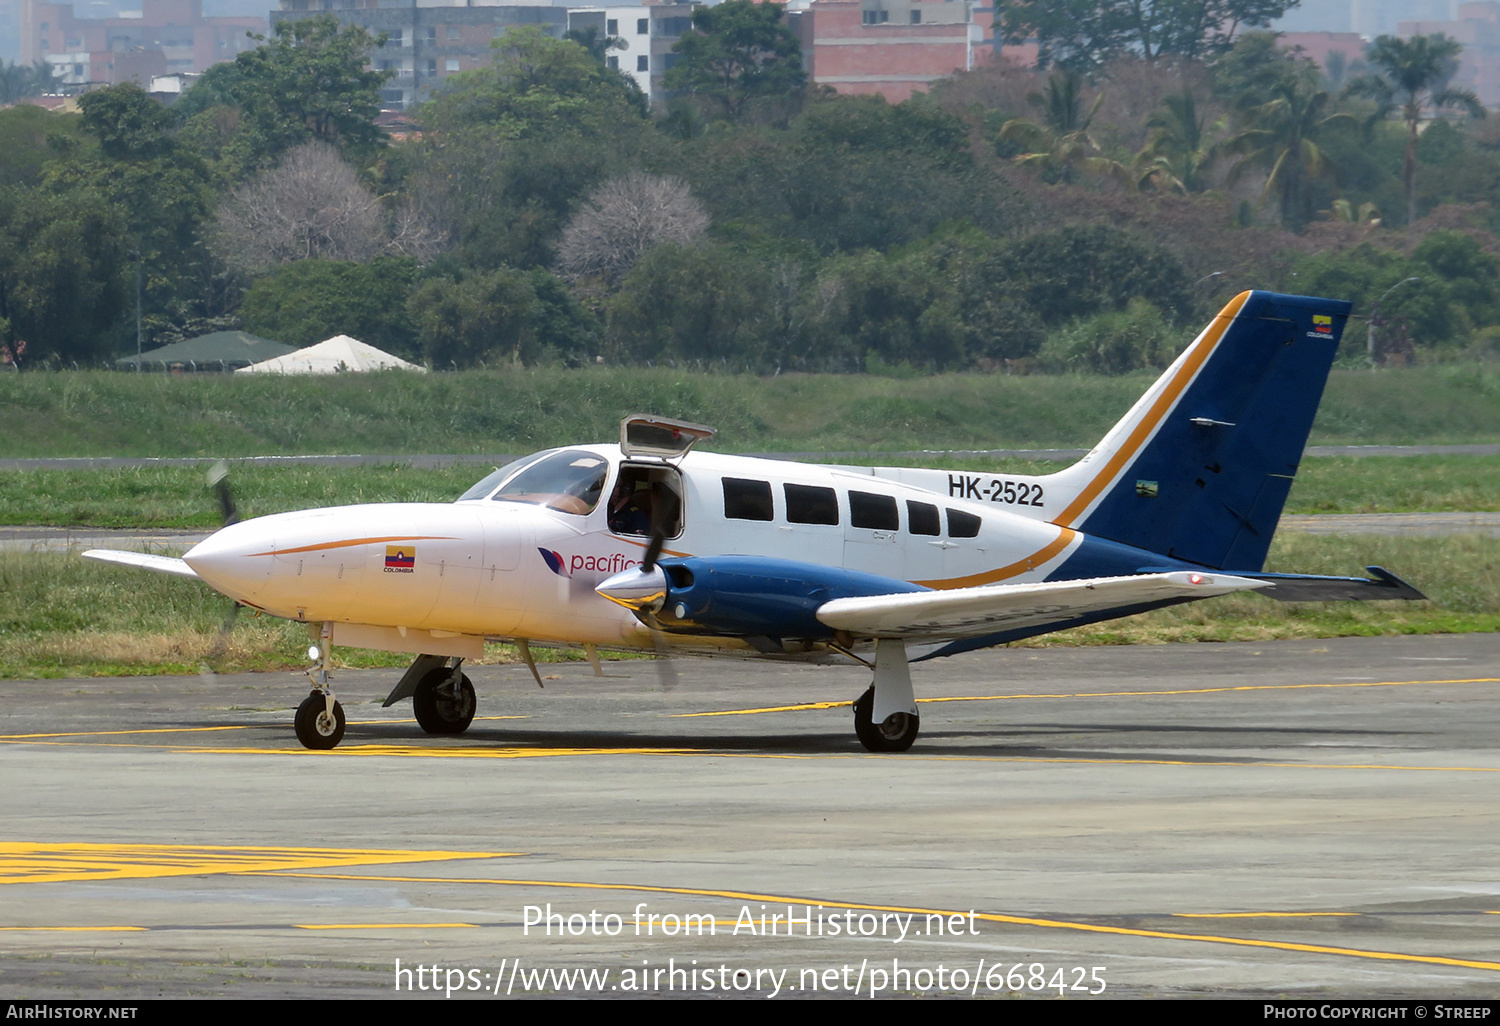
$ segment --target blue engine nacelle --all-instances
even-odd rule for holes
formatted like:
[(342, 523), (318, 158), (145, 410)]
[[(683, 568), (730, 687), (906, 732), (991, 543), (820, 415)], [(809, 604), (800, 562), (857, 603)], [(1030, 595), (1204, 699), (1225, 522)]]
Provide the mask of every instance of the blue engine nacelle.
[(657, 568), (664, 576), (664, 591), (655, 615), (660, 628), (672, 632), (735, 636), (762, 636), (779, 639), (828, 639), (835, 632), (815, 618), (816, 609), (833, 599), (925, 591), (930, 589), (893, 578), (794, 561), (750, 556), (724, 556), (663, 561)]

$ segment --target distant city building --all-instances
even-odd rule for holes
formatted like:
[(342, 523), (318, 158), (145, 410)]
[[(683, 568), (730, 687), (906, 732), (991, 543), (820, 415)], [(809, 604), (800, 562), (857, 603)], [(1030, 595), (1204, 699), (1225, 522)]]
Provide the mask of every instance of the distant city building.
[[(804, 62), (813, 81), (847, 94), (881, 94), (890, 102), (901, 102), (940, 79), (974, 67), (977, 49), (993, 55), (993, 41), (986, 47), (986, 27), (978, 23), (971, 0), (814, 0), (803, 10), (789, 12), (790, 19), (801, 40)], [(985, 25), (993, 20), (993, 8), (985, 8)]]
[(611, 37), (624, 46), (607, 51), (605, 63), (632, 78), (655, 105), (666, 99), (661, 79), (676, 57), (670, 52), (679, 38), (690, 29), (694, 3), (634, 5), (630, 6), (498, 3), (491, 0), (324, 0), (281, 0), (281, 8), (271, 14), (272, 24), (330, 12), (343, 23), (364, 26), (374, 35), (387, 34), (387, 45), (371, 55), (373, 67), (397, 73), (383, 91), (382, 105), (397, 111), (423, 101), (445, 77), (492, 63), (492, 42), (514, 26), (537, 25), (557, 39), (574, 30), (585, 33), (592, 28), (600, 41)]
[(1305, 56), (1315, 61), (1327, 72), (1336, 62), (1330, 60), (1331, 56), (1337, 54), (1345, 69), (1352, 67), (1356, 61), (1362, 61), (1369, 44), (1359, 34), (1351, 32), (1310, 31), (1306, 32), (1283, 32), (1278, 40), (1282, 47), (1299, 50)]
[(568, 30), (586, 34), (592, 28), (599, 40), (614, 39), (622, 47), (607, 51), (606, 64), (632, 78), (655, 107), (665, 101), (666, 94), (662, 82), (665, 72), (675, 64), (676, 56), (671, 50), (682, 36), (692, 31), (692, 10), (700, 4), (685, 3), (624, 7), (582, 7), (568, 9)]
[(1300, 4), (1272, 23), (1271, 30), (1283, 33), (1345, 33), (1353, 31), (1353, 5), (1356, 0), (1301, 0)]
[(1399, 23), (1413, 19), (1425, 21), (1447, 21), (1455, 16), (1455, 0), (1352, 0), (1350, 29), (1371, 40), (1380, 35), (1400, 35)]
[(1450, 83), (1452, 87), (1474, 91), (1485, 106), (1500, 104), (1500, 2), (1471, 2), (1458, 4), (1455, 18), (1451, 20), (1402, 20), (1398, 25), (1397, 34), (1404, 38), (1420, 35), (1443, 34), (1462, 43), (1464, 47), (1458, 71)]
[(134, 81), (145, 87), (155, 77), (199, 73), (259, 44), (248, 34), (263, 34), (269, 29), (265, 18), (243, 16), (204, 18), (201, 0), (142, 0), (139, 9), (118, 11), (118, 17), (76, 17), (74, 4), (21, 0), (20, 64), (44, 61), (53, 66), (61, 86), (76, 88)]

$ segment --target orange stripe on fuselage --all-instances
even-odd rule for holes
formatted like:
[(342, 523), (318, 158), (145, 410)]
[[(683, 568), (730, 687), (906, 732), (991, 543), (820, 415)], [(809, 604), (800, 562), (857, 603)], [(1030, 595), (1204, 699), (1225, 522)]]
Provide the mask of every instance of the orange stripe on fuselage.
[(319, 551), (370, 544), (424, 540), (461, 540), (451, 536), (383, 536), (352, 539), (334, 542), (321, 543), (293, 548), (246, 554), (250, 556), (266, 556)]
[(998, 569), (960, 578), (911, 582), (937, 590), (944, 590), (980, 586), (995, 583), (1027, 572), (1036, 568), (1061, 552), (1077, 537), (1077, 532), (1064, 528), (1053, 541), (1028, 557)]
[(1210, 356), (1250, 295), (1248, 290), (1232, 299), (1210, 325), (1202, 343), (1179, 370), (1142, 420), (1106, 464), (1053, 523), (1061, 527), (1070, 527), (1127, 463), (1137, 455), (1138, 451)]

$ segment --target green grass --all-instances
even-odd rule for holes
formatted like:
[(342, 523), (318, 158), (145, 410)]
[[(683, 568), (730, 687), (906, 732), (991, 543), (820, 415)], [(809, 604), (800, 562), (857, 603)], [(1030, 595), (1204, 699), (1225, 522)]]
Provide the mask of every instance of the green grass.
[[(127, 528), (211, 528), (219, 526), (220, 513), (205, 483), (205, 467), (154, 466), (128, 469), (0, 471), (0, 524)], [(1288, 513), (1339, 513), (1500, 510), (1500, 456), (1461, 456), (1413, 457), (1326, 457), (1306, 459), (1288, 501)], [(400, 466), (351, 467), (239, 464), (232, 470), (235, 495), (244, 517), (315, 507), (377, 502), (449, 502), (489, 470), (486, 464), (424, 469)], [(993, 461), (950, 457), (899, 461), (942, 468), (1017, 473), (1051, 473), (1061, 464), (1036, 461)]]
[[(396, 373), (321, 377), (135, 375), (102, 371), (0, 374), (0, 457), (73, 456), (223, 456), (326, 453), (519, 453), (556, 445), (615, 439), (620, 418), (629, 412), (656, 412), (714, 425), (720, 432), (712, 446), (722, 451), (896, 451), (920, 449), (1075, 447), (1092, 445), (1148, 386), (1153, 377), (947, 375), (899, 380), (860, 375), (788, 375), (772, 378), (593, 367), (577, 370), (542, 368), (420, 375)], [(1500, 371), (1490, 364), (1369, 371), (1334, 370), (1313, 434), (1314, 444), (1500, 441)]]
[[(230, 602), (196, 581), (88, 563), (75, 555), (0, 553), (0, 679), (199, 672), (205, 664), (220, 672), (302, 668), (307, 639), (302, 625), (243, 613), (234, 625), (226, 652), (214, 653)], [(1357, 575), (1367, 563), (1386, 566), (1429, 594), (1431, 602), (1284, 604), (1256, 595), (1236, 595), (1035, 639), (1027, 645), (1131, 644), (1488, 631), (1500, 630), (1500, 539), (1468, 535), (1436, 538), (1340, 537), (1286, 534), (1277, 538), (1267, 567), (1272, 571)], [(393, 668), (406, 665), (410, 656), (341, 648), (337, 654), (342, 665)], [(486, 661), (512, 661), (515, 655), (504, 646), (489, 646)]]

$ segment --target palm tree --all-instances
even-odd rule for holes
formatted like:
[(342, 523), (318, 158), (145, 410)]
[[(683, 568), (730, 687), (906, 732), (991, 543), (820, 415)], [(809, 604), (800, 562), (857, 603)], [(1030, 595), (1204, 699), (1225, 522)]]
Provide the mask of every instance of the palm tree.
[(1373, 98), (1377, 104), (1376, 117), (1382, 117), (1399, 108), (1408, 129), (1403, 171), (1408, 225), (1416, 218), (1416, 142), (1423, 119), (1446, 108), (1463, 108), (1476, 118), (1485, 118), (1485, 110), (1473, 92), (1447, 88), (1446, 84), (1455, 69), (1462, 46), (1458, 41), (1437, 34), (1404, 40), (1390, 36), (1379, 36), (1366, 55), (1368, 62), (1377, 69), (1376, 73), (1356, 79), (1345, 90), (1345, 94)]
[(1072, 183), (1076, 167), (1104, 174), (1112, 174), (1119, 163), (1088, 155), (1100, 148), (1088, 133), (1088, 129), (1104, 98), (1102, 91), (1084, 114), (1084, 77), (1076, 71), (1057, 71), (1049, 77), (1044, 92), (1030, 94), (1027, 100), (1042, 109), (1042, 123), (1019, 118), (1008, 120), (997, 133), (1000, 141), (1017, 145), (1026, 151), (1013, 159), (1018, 164), (1056, 173), (1063, 183)]
[(1244, 112), (1248, 128), (1224, 144), (1225, 151), (1240, 156), (1230, 175), (1233, 181), (1255, 166), (1268, 169), (1262, 198), (1277, 194), (1283, 227), (1298, 232), (1312, 217), (1311, 184), (1319, 179), (1335, 177), (1335, 167), (1318, 143), (1330, 128), (1343, 125), (1357, 127), (1358, 121), (1346, 114), (1324, 115), (1332, 99), (1327, 92), (1314, 89), (1302, 80), (1291, 79), (1274, 86), (1272, 100)]
[(1215, 147), (1207, 145), (1206, 119), (1198, 115), (1194, 94), (1186, 87), (1182, 92), (1166, 95), (1161, 102), (1161, 109), (1145, 122), (1149, 133), (1146, 145), (1138, 157), (1142, 186), (1149, 182), (1160, 188), (1186, 192), (1198, 192), (1207, 186), (1206, 173), (1217, 155)]
[(9, 104), (25, 98), (44, 94), (53, 85), (55, 78), (55, 71), (51, 64), (38, 61), (31, 67), (16, 63), (0, 63), (0, 104)]

